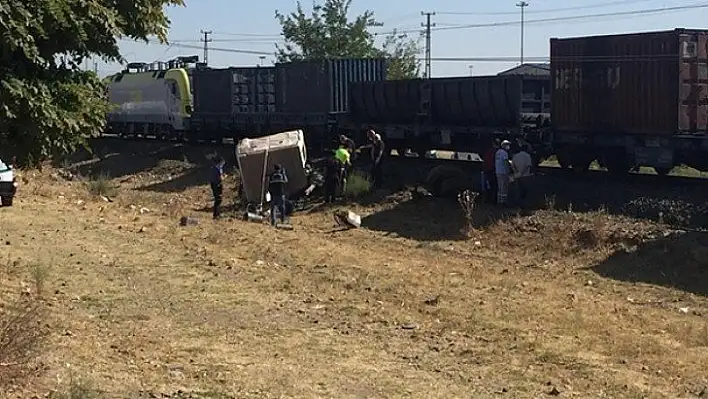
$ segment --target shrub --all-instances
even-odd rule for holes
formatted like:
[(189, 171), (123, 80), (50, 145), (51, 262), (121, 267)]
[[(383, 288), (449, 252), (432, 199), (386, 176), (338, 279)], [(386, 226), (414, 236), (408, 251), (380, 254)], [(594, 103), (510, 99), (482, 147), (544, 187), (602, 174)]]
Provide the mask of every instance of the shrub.
[(371, 189), (371, 183), (365, 174), (361, 172), (353, 172), (348, 176), (346, 186), (344, 192), (345, 197), (353, 198), (357, 198), (362, 196), (368, 193)]
[(42, 323), (45, 317), (44, 310), (39, 300), (31, 296), (21, 296), (16, 301), (0, 308), (0, 389), (5, 388), (10, 385), (25, 383), (34, 376), (38, 369), (34, 364), (35, 359), (40, 353), (46, 338), (46, 331)]
[(115, 195), (117, 191), (117, 188), (111, 180), (106, 174), (100, 174), (91, 178), (87, 182), (87, 188), (90, 194), (94, 196), (100, 196), (111, 197)]

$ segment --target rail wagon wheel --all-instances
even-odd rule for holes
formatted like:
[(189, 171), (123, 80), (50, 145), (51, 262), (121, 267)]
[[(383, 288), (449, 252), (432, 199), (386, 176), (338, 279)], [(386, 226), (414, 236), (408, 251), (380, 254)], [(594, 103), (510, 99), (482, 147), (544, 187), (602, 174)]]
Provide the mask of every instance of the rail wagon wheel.
[(433, 196), (440, 196), (444, 195), (443, 190), (443, 183), (452, 178), (457, 178), (463, 175), (463, 172), (457, 167), (449, 165), (439, 165), (431, 170), (427, 175), (425, 181), (425, 187)]
[(657, 174), (661, 176), (665, 176), (669, 174), (673, 169), (673, 167), (654, 167), (655, 170)]
[(571, 162), (572, 171), (575, 174), (583, 175), (588, 173), (590, 165), (592, 164), (593, 160), (592, 158), (583, 156), (576, 156)]

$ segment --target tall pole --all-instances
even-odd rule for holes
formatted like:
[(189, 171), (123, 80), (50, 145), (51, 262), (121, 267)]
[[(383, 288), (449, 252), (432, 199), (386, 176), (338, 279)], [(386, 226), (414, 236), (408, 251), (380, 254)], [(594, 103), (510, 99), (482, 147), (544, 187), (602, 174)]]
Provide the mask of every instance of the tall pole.
[(435, 24), (431, 22), (431, 16), (437, 15), (434, 12), (421, 12), (421, 16), (426, 16), (426, 22), (422, 25), (425, 29), (425, 37), (426, 41), (425, 50), (425, 69), (424, 78), (428, 79), (431, 78), (431, 28), (435, 26)]
[(528, 5), (530, 4), (525, 1), (521, 1), (517, 3), (516, 2), (516, 6), (520, 8), (521, 12), (521, 17), (520, 50), (520, 63), (523, 64), (524, 62), (524, 13), (525, 7), (530, 6)]
[(212, 31), (209, 31), (201, 30), (201, 33), (204, 37), (200, 40), (204, 42), (204, 64), (208, 66), (208, 43), (212, 41), (213, 40), (209, 37), (212, 33)]

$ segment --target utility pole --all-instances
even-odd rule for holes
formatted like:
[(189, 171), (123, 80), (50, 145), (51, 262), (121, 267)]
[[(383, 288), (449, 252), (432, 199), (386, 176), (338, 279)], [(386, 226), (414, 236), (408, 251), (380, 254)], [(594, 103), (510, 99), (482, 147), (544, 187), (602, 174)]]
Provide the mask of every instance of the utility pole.
[(425, 28), (425, 37), (426, 41), (425, 50), (425, 69), (424, 78), (428, 79), (431, 78), (431, 28), (435, 26), (435, 24), (431, 22), (431, 16), (437, 15), (434, 12), (421, 12), (421, 16), (426, 16), (426, 22), (420, 25)]
[(201, 40), (204, 44), (204, 64), (208, 66), (208, 43), (212, 42), (212, 40), (210, 37), (213, 31), (209, 31), (201, 30), (201, 35), (202, 33), (203, 37)]
[(98, 63), (96, 62), (94, 62), (94, 71), (97, 75), (98, 73)]
[(472, 65), (470, 65), (468, 66), (469, 70), (470, 76), (473, 76), (473, 72), (474, 66)]
[(523, 64), (524, 62), (524, 13), (525, 7), (529, 6), (529, 3), (525, 1), (521, 1), (517, 3), (516, 2), (516, 6), (520, 8), (521, 12), (521, 26), (520, 49), (520, 63)]

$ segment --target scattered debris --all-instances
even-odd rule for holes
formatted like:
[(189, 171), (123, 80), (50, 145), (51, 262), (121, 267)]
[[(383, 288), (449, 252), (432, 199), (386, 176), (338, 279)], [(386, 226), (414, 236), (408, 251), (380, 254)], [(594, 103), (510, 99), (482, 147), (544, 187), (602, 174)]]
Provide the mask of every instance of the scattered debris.
[(554, 386), (548, 394), (551, 396), (558, 396), (562, 393), (555, 387)]
[(351, 227), (357, 228), (361, 227), (361, 216), (353, 212), (349, 211), (343, 211), (335, 213), (334, 217), (337, 224), (341, 226), (343, 225), (347, 225)]
[(401, 324), (401, 328), (405, 330), (414, 330), (418, 328), (419, 327), (417, 324), (413, 323), (407, 323), (402, 325)]

